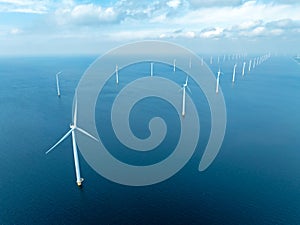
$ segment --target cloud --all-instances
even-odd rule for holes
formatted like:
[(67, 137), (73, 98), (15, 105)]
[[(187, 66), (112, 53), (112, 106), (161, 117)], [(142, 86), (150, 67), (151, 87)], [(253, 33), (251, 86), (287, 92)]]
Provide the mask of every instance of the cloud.
[(202, 32), (201, 30), (200, 37), (205, 38), (218, 38), (223, 36), (223, 33), (224, 29), (219, 27), (215, 27), (217, 28), (204, 29)]
[(25, 1), (19, 0), (0, 0), (0, 12), (14, 12), (21, 13), (40, 14), (44, 14), (48, 12), (48, 7), (50, 3), (48, 1), (40, 0), (42, 1), (24, 0)]
[(9, 33), (14, 35), (22, 33), (22, 30), (18, 28), (13, 28), (9, 31), (11, 32)]
[(70, 7), (72, 8), (61, 8), (56, 10), (55, 13), (56, 21), (57, 21), (59, 25), (64, 25), (68, 24), (75, 25), (95, 25), (103, 23), (112, 23), (117, 22), (118, 18), (118, 13), (113, 9), (115, 8), (111, 7), (104, 8), (98, 5), (92, 4), (79, 4), (81, 5), (77, 5)]
[(168, 1), (166, 4), (170, 7), (174, 9), (178, 8), (178, 7), (180, 4), (181, 3), (180, 0), (170, 0), (172, 1)]
[(197, 8), (214, 7), (218, 7), (229, 6), (233, 7), (236, 6), (241, 5), (246, 1), (240, 0), (188, 0), (189, 3), (192, 8)]
[[(182, 43), (195, 43), (200, 40), (206, 42), (220, 40), (253, 40), (266, 37), (270, 39), (274, 37), (289, 40), (300, 35), (300, 5), (298, 1), (244, 0), (144, 0), (137, 1), (131, 0), (88, 1), (84, 0), (64, 0), (60, 1), (40, 0), (0, 0), (0, 12), (14, 12), (10, 15), (21, 15), (19, 19), (0, 21), (1, 36), (10, 36), (15, 38), (28, 36), (33, 39), (51, 38), (55, 41), (73, 39), (89, 42), (95, 40), (119, 42), (147, 39), (186, 40)], [(25, 21), (28, 17), (32, 20)]]

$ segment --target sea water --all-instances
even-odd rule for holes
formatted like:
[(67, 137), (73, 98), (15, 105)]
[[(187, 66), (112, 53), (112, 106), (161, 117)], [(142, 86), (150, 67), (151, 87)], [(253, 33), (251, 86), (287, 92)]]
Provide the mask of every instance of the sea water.
[[(243, 59), (238, 60), (235, 84), (231, 83), (233, 66), (237, 62), (233, 60), (220, 61), (220, 66), (215, 61), (211, 66), (207, 55), (206, 61), (215, 75), (220, 67), (223, 73), (220, 78), (220, 84), (225, 98), (227, 114), (227, 129), (220, 152), (210, 167), (205, 172), (198, 172), (198, 166), (210, 133), (210, 119), (209, 108), (204, 95), (192, 79), (188, 82), (192, 93), (186, 92), (200, 103), (197, 107), (201, 124), (201, 132), (198, 146), (190, 161), (175, 175), (166, 181), (150, 186), (134, 187), (117, 184), (104, 178), (94, 171), (79, 154), (82, 175), (85, 179), (83, 188), (76, 187), (71, 141), (71, 137), (61, 143), (51, 154), (45, 155), (46, 151), (68, 131), (72, 118), (72, 106), (75, 89), (86, 69), (95, 60), (97, 56), (44, 56), (42, 57), (0, 57), (0, 224), (245, 224), (300, 224), (300, 65), (291, 57), (273, 56), (267, 61), (241, 76)], [(149, 64), (137, 64), (119, 71), (120, 84), (116, 86), (114, 76), (109, 80), (97, 102), (96, 115), (97, 129), (102, 132), (100, 137), (118, 159), (134, 165), (149, 165), (164, 159), (172, 152), (179, 134), (180, 124), (176, 122), (179, 118), (170, 105), (157, 98), (148, 98), (138, 104), (132, 111), (132, 119), (138, 122), (131, 129), (140, 139), (149, 136), (146, 122), (154, 116), (159, 116), (165, 119), (165, 123), (173, 126), (166, 142), (150, 155), (130, 151), (120, 144), (114, 135), (108, 119), (101, 121), (101, 115), (109, 114), (109, 109), (117, 92), (128, 83), (136, 78), (150, 75)], [(156, 75), (170, 78), (173, 69), (171, 65), (154, 65)], [(179, 69), (173, 77), (181, 86), (187, 76)], [(57, 97), (55, 75), (58, 71), (62, 71), (60, 78), (61, 98)], [(160, 105), (155, 110), (151, 105)]]

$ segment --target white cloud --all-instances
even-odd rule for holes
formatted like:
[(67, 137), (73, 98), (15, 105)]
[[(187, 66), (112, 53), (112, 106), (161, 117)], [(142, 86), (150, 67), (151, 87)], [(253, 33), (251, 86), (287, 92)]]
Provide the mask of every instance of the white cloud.
[(95, 25), (103, 23), (110, 23), (117, 22), (118, 16), (118, 14), (113, 7), (110, 7), (104, 8), (98, 5), (93, 4), (89, 3), (91, 4), (84, 4), (76, 5), (69, 7), (57, 9), (55, 13), (57, 23), (60, 25)]
[(185, 33), (185, 37), (190, 38), (195, 38), (196, 35), (195, 32), (191, 31), (189, 31)]
[(73, 9), (70, 14), (70, 16), (74, 19), (80, 20), (84, 23), (86, 19), (88, 22), (93, 20), (96, 22), (101, 21), (105, 21), (109, 22), (110, 21), (114, 21), (116, 18), (116, 13), (112, 7), (105, 8), (105, 9), (100, 6), (97, 6), (93, 4), (89, 4), (85, 5), (78, 5), (75, 7)]
[(0, 12), (15, 12), (24, 13), (39, 14), (43, 14), (48, 12), (48, 9), (50, 2), (46, 0), (37, 1), (29, 0), (0, 0)]
[(13, 28), (9, 31), (11, 32), (9, 33), (14, 35), (22, 33), (22, 30), (18, 28)]
[(241, 4), (246, 1), (240, 0), (189, 0), (188, 2), (190, 3), (191, 7), (197, 8), (214, 7), (232, 6), (242, 5)]
[(278, 36), (283, 34), (284, 32), (284, 30), (282, 29), (273, 29), (269, 32), (273, 35)]
[(187, 40), (186, 43), (200, 41), (210, 41), (232, 39), (238, 40), (239, 38), (251, 40), (262, 37), (282, 37), (286, 38), (299, 36), (300, 30), (300, 4), (295, 1), (282, 1), (259, 0), (255, 1), (239, 0), (158, 0), (151, 1), (147, 0), (136, 1), (132, 0), (102, 1), (85, 1), (64, 0), (59, 2), (47, 0), (0, 0), (0, 12), (18, 12), (35, 14), (40, 12), (39, 21), (23, 23), (20, 19), (9, 22), (0, 21), (0, 27), (6, 35), (10, 35), (16, 38), (22, 33), (22, 37), (29, 35), (40, 37), (52, 37), (56, 40), (77, 38), (79, 40), (91, 40), (128, 41), (144, 39)]
[(217, 38), (221, 36), (222, 36), (223, 32), (224, 29), (219, 27), (218, 27), (211, 29), (202, 31), (200, 34), (200, 37), (205, 38)]
[(166, 4), (170, 7), (174, 9), (178, 8), (178, 7), (180, 4), (181, 3), (180, 0), (170, 0), (172, 1), (168, 1)]
[(242, 23), (237, 25), (237, 29), (244, 30), (250, 29), (258, 26), (261, 25), (262, 21), (255, 21), (251, 20), (253, 21), (248, 21), (242, 22)]

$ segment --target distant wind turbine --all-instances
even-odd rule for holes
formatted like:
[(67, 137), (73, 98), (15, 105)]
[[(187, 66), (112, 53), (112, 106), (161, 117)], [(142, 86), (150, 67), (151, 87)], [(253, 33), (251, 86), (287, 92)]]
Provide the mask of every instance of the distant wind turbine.
[(246, 62), (244, 60), (242, 71), (242, 76), (244, 76), (245, 72), (245, 70)]
[(248, 71), (250, 72), (251, 71), (251, 67), (252, 61), (250, 58)]
[(50, 152), (63, 141), (71, 134), (72, 138), (73, 152), (75, 166), (76, 178), (76, 182), (79, 187), (81, 186), (84, 179), (82, 177), (81, 179), (80, 170), (78, 155), (76, 141), (75, 131), (78, 131), (97, 141), (99, 140), (93, 136), (86, 131), (79, 127), (77, 127), (77, 97), (76, 95), (75, 102), (75, 106), (74, 113), (73, 122), (74, 123), (70, 124), (70, 130), (54, 145), (44, 154), (48, 154)]
[(183, 118), (185, 115), (185, 111), (186, 95), (186, 89), (187, 87), (190, 92), (191, 92), (191, 91), (188, 86), (188, 77), (187, 75), (186, 80), (182, 87), (183, 94), (182, 97), (182, 114)]
[(176, 59), (174, 59), (173, 62), (173, 72), (177, 71), (176, 70)]
[(204, 61), (203, 56), (201, 59), (201, 64), (203, 67)]
[(120, 83), (119, 82), (118, 68), (118, 65), (116, 65), (115, 73), (116, 75), (116, 84)]
[(58, 97), (60, 97), (60, 91), (59, 80), (59, 76), (62, 72), (61, 71), (56, 74), (56, 79), (57, 93)]
[(216, 88), (216, 92), (218, 95), (219, 89), (219, 83), (221, 72), (219, 67), (219, 70), (217, 76)]
[(236, 70), (237, 64), (235, 64), (233, 69), (232, 82), (233, 84), (235, 81)]
[(191, 70), (192, 66), (192, 59), (190, 57), (189, 63), (189, 67)]
[(213, 59), (211, 55), (210, 60), (210, 64), (212, 64), (213, 63)]
[(151, 62), (150, 67), (150, 75), (152, 78), (153, 74), (153, 62)]

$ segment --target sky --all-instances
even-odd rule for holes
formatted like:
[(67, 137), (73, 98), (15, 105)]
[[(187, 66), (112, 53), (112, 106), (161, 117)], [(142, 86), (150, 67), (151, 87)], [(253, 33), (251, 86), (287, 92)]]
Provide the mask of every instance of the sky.
[(101, 54), (122, 44), (144, 40), (159, 40), (177, 43), (197, 52), (206, 53), (259, 53), (268, 52), (277, 53), (300, 54), (300, 5), (299, 0), (206, 0), (103, 0), (99, 1), (77, 0), (0, 0), (0, 55), (30, 54)]

